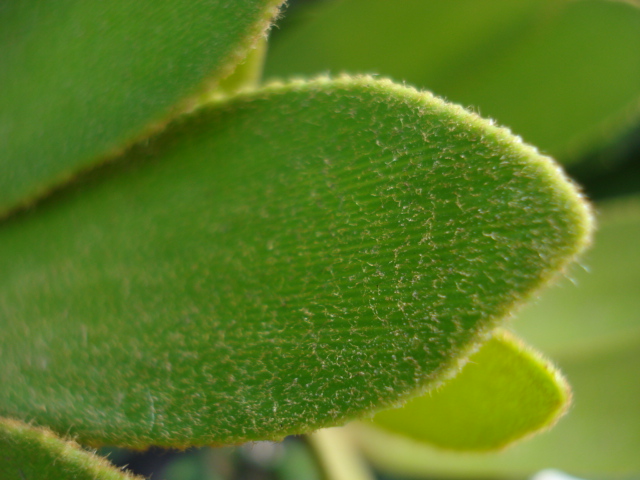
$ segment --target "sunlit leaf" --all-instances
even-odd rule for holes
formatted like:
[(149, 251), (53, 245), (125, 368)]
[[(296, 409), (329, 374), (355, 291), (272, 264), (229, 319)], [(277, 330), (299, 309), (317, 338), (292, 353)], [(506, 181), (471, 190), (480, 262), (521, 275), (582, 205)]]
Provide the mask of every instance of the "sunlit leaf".
[(570, 398), (568, 386), (557, 370), (537, 353), (509, 335), (498, 333), (470, 357), (469, 361), (456, 377), (448, 381), (438, 390), (412, 399), (401, 408), (382, 411), (373, 418), (372, 424), (393, 433), (444, 449), (467, 451), (477, 451), (497, 449), (551, 425), (566, 411)]
[(0, 4), (0, 167), (0, 214), (18, 203), (25, 203), (93, 162), (114, 153), (149, 129), (157, 128), (170, 116), (187, 107), (183, 100), (214, 84), (229, 73), (263, 35), (276, 11), (280, 0), (165, 0), (88, 2), (81, 0), (3, 0)]
[(468, 0), (449, 1), (433, 0), (344, 0), (320, 2), (299, 21), (275, 37), (266, 70), (269, 76), (283, 76), (343, 71), (377, 73), (424, 88), (476, 110), (508, 126), (527, 141), (567, 162), (573, 161), (586, 150), (601, 145), (639, 117), (640, 84), (640, 9), (628, 3), (605, 0), (492, 0), (488, 1)]
[(227, 103), (215, 104), (174, 123), (162, 134), (131, 149), (122, 159), (92, 172), (30, 210), (17, 214), (0, 225), (0, 346), (4, 362), (0, 374), (0, 414), (31, 419), (90, 444), (148, 445), (196, 445), (273, 439), (347, 421), (438, 382), (505, 315), (564, 267), (586, 243), (591, 221), (585, 204), (551, 161), (487, 121), (425, 93), (370, 78), (344, 79), (271, 86)]
[(110, 465), (105, 459), (97, 456), (83, 449), (75, 443), (61, 439), (45, 429), (31, 427), (19, 422), (0, 418), (0, 480), (133, 480), (137, 478), (123, 472)]

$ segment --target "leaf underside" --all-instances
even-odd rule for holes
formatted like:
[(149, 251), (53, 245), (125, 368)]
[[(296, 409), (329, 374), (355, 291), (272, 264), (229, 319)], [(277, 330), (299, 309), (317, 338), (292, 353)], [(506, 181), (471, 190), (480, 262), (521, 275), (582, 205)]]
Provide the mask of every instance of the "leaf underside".
[(4, 0), (0, 6), (0, 141), (2, 148), (0, 159), (0, 215), (19, 204), (26, 203), (87, 166), (113, 153), (176, 113), (173, 109), (186, 108), (180, 102), (230, 73), (232, 69), (264, 34), (277, 10), (280, 0), (166, 0), (90, 2), (79, 0)]
[(44, 429), (31, 427), (19, 422), (0, 418), (0, 480), (134, 480), (139, 478), (125, 473), (108, 464), (105, 459), (92, 454), (73, 442), (65, 441)]
[(393, 433), (440, 448), (461, 451), (481, 451), (498, 449), (555, 423), (566, 410), (570, 399), (569, 387), (554, 367), (515, 338), (505, 333), (496, 333), (481, 349), (470, 357), (469, 361), (458, 375), (444, 384), (440, 389), (412, 399), (401, 408), (382, 411), (372, 419), (371, 424)]
[(468, 106), (510, 128), (518, 135), (564, 162), (573, 162), (590, 149), (601, 147), (639, 117), (640, 83), (640, 9), (626, 2), (603, 0), (584, 0), (573, 2), (558, 0), (483, 1), (465, 0), (446, 2), (435, 0), (346, 0), (338, 2), (320, 2), (288, 28), (275, 33), (265, 72), (267, 77), (296, 76), (327, 72), (364, 72), (381, 74), (434, 92), (453, 102)]
[(227, 103), (212, 105), (172, 124), (164, 133), (131, 149), (123, 158), (88, 174), (29, 210), (6, 220), (0, 227), (0, 350), (2, 354), (0, 415), (32, 420), (91, 444), (188, 446), (272, 439), (343, 423), (437, 382), (504, 315), (543, 284), (584, 246), (590, 225), (586, 206), (551, 161), (506, 132), (470, 113), (424, 93), (368, 78), (274, 85)]

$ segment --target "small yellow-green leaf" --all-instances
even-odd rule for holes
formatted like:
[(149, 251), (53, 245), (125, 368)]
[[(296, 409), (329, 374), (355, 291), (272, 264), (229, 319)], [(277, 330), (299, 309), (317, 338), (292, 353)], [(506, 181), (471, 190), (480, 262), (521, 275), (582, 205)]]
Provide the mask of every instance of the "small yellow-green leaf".
[(500, 453), (467, 453), (444, 451), (385, 432), (378, 428), (366, 427), (360, 424), (354, 432), (359, 443), (371, 461), (384, 471), (419, 478), (445, 477), (450, 478), (465, 478), (526, 479), (541, 469), (554, 468), (582, 478), (637, 478), (640, 467), (638, 452), (640, 444), (640, 412), (638, 399), (640, 395), (640, 335), (635, 335), (627, 344), (618, 346), (615, 350), (596, 352), (587, 357), (565, 359), (558, 362), (571, 385), (574, 393), (573, 406), (568, 414), (551, 430)]
[(226, 76), (264, 34), (282, 0), (115, 0), (92, 2), (81, 0), (3, 0), (0, 6), (0, 214), (20, 203), (27, 202), (88, 165), (120, 150), (149, 129), (157, 127), (186, 106), (178, 104)]
[(492, 123), (425, 93), (370, 78), (344, 78), (272, 86), (224, 103), (212, 105), (174, 123), (162, 134), (130, 150), (122, 159), (92, 172), (33, 208), (0, 223), (0, 352), (0, 414), (31, 419), (90, 444), (148, 445), (196, 445), (272, 439), (338, 424), (400, 400), (418, 388), (431, 386), (504, 316), (562, 269), (586, 243), (590, 226), (589, 210), (555, 164)]
[(266, 67), (268, 76), (293, 76), (318, 72), (360, 72), (377, 73), (430, 90), (454, 102), (473, 108), (507, 126), (528, 141), (565, 162), (573, 161), (588, 149), (602, 145), (639, 117), (640, 83), (640, 9), (628, 3), (605, 0), (455, 0), (344, 0), (314, 4), (311, 13), (275, 37)]
[(570, 400), (569, 387), (557, 370), (537, 353), (510, 335), (502, 332), (496, 334), (473, 355), (457, 376), (447, 382), (439, 389), (411, 399), (402, 407), (378, 413), (371, 421), (375, 425), (391, 432), (444, 449), (464, 451), (477, 451), (498, 449), (551, 425), (565, 412)]
[(17, 421), (0, 418), (0, 480), (133, 480), (137, 478), (117, 469), (105, 460), (82, 448), (77, 444), (71, 441), (66, 441), (56, 436), (51, 432), (42, 428), (35, 428)]

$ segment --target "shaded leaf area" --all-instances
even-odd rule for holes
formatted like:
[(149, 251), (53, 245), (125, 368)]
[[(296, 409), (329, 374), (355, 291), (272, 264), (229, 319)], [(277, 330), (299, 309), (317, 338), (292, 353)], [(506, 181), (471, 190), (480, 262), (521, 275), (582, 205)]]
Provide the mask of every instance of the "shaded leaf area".
[(565, 1), (561, 0), (485, 1), (468, 0), (449, 2), (434, 0), (406, 0), (391, 2), (384, 0), (343, 0), (316, 4), (275, 38), (266, 67), (267, 76), (291, 76), (321, 72), (360, 72), (377, 73), (430, 90), (452, 101), (472, 108), (508, 126), (523, 138), (567, 163), (573, 162), (590, 149), (601, 146), (638, 118), (637, 106), (640, 96), (640, 9), (627, 3), (602, 0)]
[(66, 441), (56, 436), (49, 431), (41, 428), (35, 428), (16, 421), (0, 418), (0, 480), (127, 480), (142, 479), (125, 473), (109, 464), (106, 460), (87, 451), (74, 442)]
[(638, 227), (640, 223), (640, 200), (636, 197), (603, 205), (593, 250), (588, 253), (583, 261), (592, 273), (578, 272), (575, 277), (577, 286), (568, 284), (545, 293), (538, 304), (528, 307), (516, 324), (518, 331), (531, 339), (535, 345), (551, 352), (574, 391), (573, 409), (550, 431), (500, 454), (486, 455), (463, 455), (426, 448), (381, 435), (362, 439), (371, 459), (385, 469), (421, 477), (441, 476), (475, 478), (527, 478), (536, 471), (547, 468), (556, 468), (578, 477), (633, 478), (640, 472), (640, 459), (637, 454), (640, 444), (640, 323), (637, 287), (640, 283), (637, 261)]
[(495, 450), (551, 425), (566, 411), (571, 397), (569, 387), (558, 371), (538, 354), (510, 335), (498, 332), (472, 356), (459, 374), (437, 390), (412, 399), (399, 409), (381, 411), (372, 419), (371, 424), (398, 435), (448, 450), (471, 451)]
[(2, 146), (0, 188), (0, 212), (29, 201), (88, 165), (116, 151), (142, 134), (144, 129), (155, 128), (186, 105), (175, 107), (179, 102), (227, 75), (264, 33), (276, 11), (279, 0), (199, 0), (184, 2), (175, 0), (87, 2), (79, 0), (44, 1), (7, 0), (0, 5), (0, 140)]
[(74, 435), (86, 444), (187, 446), (273, 439), (345, 422), (438, 382), (503, 315), (545, 283), (583, 247), (591, 224), (587, 208), (556, 166), (501, 128), (427, 94), (367, 77), (273, 86), (224, 104), (215, 104), (171, 125), (163, 134), (133, 148), (119, 161), (95, 171), (31, 209), (0, 225), (0, 349), (2, 353), (0, 413), (28, 419)]

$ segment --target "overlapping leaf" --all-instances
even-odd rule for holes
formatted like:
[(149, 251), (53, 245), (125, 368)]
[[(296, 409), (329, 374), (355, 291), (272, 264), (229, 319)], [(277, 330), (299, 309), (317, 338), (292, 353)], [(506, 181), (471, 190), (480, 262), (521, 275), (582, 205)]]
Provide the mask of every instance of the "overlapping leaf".
[(264, 34), (281, 0), (196, 0), (190, 1), (164, 0), (89, 2), (78, 0), (7, 0), (0, 4), (0, 167), (0, 214), (20, 203), (25, 203), (86, 166), (116, 151), (185, 106), (178, 103), (228, 74)]
[(127, 474), (109, 465), (105, 459), (92, 454), (73, 442), (63, 440), (45, 429), (35, 428), (19, 422), (0, 418), (0, 480), (133, 480), (137, 478)]
[(346, 78), (273, 86), (224, 104), (215, 104), (171, 125), (164, 133), (132, 149), (119, 161), (94, 171), (31, 209), (9, 219), (0, 226), (0, 350), (2, 354), (0, 415), (31, 419), (90, 444), (149, 445), (196, 445), (276, 438), (346, 421), (436, 382), (495, 322), (542, 285), (583, 247), (589, 230), (589, 215), (583, 203), (552, 162), (493, 124), (431, 96), (384, 81)]
[(566, 411), (570, 398), (569, 388), (557, 370), (540, 356), (506, 333), (496, 333), (469, 361), (458, 375), (444, 384), (440, 389), (412, 399), (401, 408), (382, 411), (373, 418), (372, 424), (392, 433), (441, 448), (462, 451), (474, 451), (495, 450), (551, 425)]
[(266, 69), (268, 75), (283, 76), (343, 71), (377, 73), (430, 90), (454, 102), (469, 106), (509, 127), (526, 140), (566, 162), (574, 161), (587, 150), (600, 146), (637, 119), (640, 94), (640, 9), (628, 3), (605, 0), (519, 0), (461, 1), (419, 0), (344, 0), (321, 2), (275, 38)]

